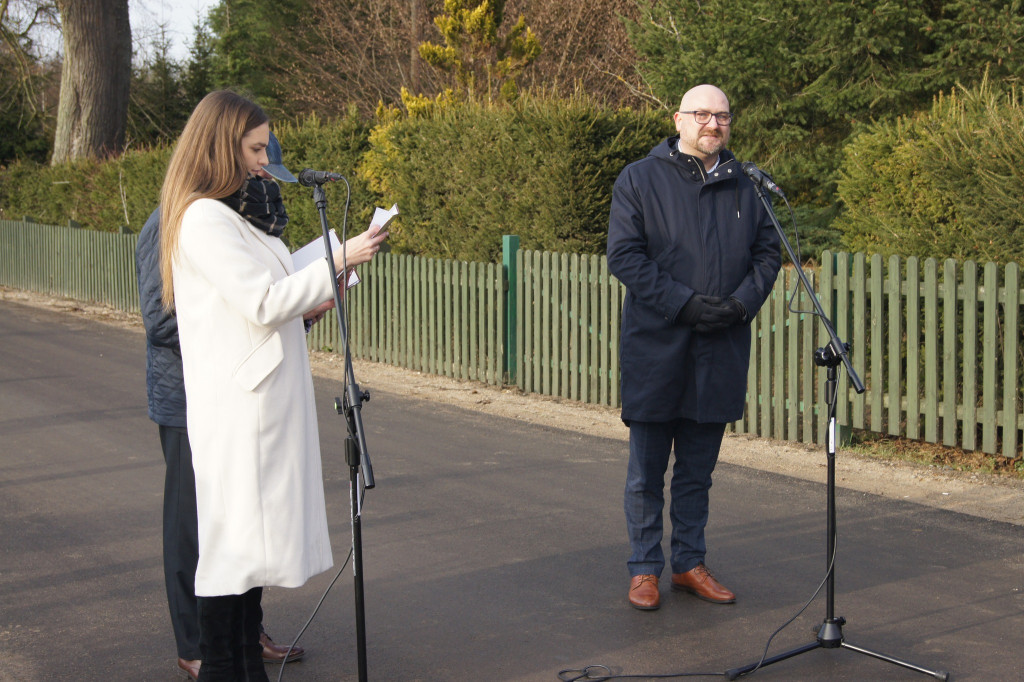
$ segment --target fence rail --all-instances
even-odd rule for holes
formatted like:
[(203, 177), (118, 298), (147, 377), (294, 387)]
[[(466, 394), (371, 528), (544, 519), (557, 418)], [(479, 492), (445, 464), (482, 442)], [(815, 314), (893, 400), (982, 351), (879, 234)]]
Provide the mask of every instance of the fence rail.
[[(1020, 312), (1024, 298), (1019, 267), (825, 252), (821, 267), (809, 274), (842, 339), (851, 344), (851, 359), (868, 390), (857, 396), (842, 371), (837, 408), (839, 426), (1020, 458), (1024, 433), (1024, 324)], [(434, 374), (498, 385), (512, 383), (524, 391), (608, 406), (619, 405), (618, 339), (624, 288), (608, 271), (604, 257), (519, 250), (516, 238), (506, 238), (504, 266), (383, 254), (359, 269), (363, 282), (347, 292), (352, 356)], [(794, 271), (784, 268), (769, 300), (751, 323), (753, 337), (745, 417), (733, 425), (738, 432), (807, 443), (821, 443), (825, 438), (823, 372), (813, 364), (814, 350), (828, 342), (822, 324), (811, 314), (807, 291), (797, 291)], [(106, 304), (130, 312), (139, 311), (133, 256), (136, 236), (0, 220), (0, 284)], [(310, 348), (336, 350), (341, 346), (336, 321), (329, 315), (309, 336)]]

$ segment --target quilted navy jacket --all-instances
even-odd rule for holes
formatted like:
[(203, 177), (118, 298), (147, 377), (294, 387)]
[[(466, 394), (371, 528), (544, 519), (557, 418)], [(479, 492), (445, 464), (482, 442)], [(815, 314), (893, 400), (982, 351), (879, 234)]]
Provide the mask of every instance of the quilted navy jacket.
[(719, 166), (709, 174), (699, 159), (679, 152), (677, 136), (658, 144), (646, 157), (625, 167), (614, 184), (607, 249), (609, 270), (628, 288), (623, 310), (620, 349), (622, 420), (665, 421), (683, 417), (702, 422), (732, 422), (743, 416), (751, 338), (749, 323), (741, 323), (721, 331), (703, 334), (677, 320), (680, 311), (694, 293), (739, 298), (751, 320), (769, 296), (781, 265), (778, 236), (765, 209), (731, 151), (722, 151)]
[(148, 414), (153, 421), (163, 426), (186, 428), (186, 402), (176, 316), (164, 310), (161, 299), (162, 279), (159, 266), (159, 208), (150, 215), (141, 232), (137, 244), (135, 258), (141, 310), (147, 338), (147, 380)]

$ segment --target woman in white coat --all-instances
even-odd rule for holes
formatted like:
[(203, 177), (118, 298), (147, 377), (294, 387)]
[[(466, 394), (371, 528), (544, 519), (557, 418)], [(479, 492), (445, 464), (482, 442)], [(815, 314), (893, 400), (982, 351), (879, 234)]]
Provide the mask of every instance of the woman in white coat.
[[(257, 105), (234, 93), (221, 91), (208, 94), (194, 110), (173, 153), (162, 190), (161, 266), (164, 304), (176, 310), (184, 371), (199, 520), (199, 558), (194, 589), (199, 600), (201, 666), (199, 680), (266, 680), (259, 644), (259, 605), (263, 586), (296, 587), (333, 565), (325, 508), (313, 390), (302, 318), (315, 318), (333, 307), (333, 290), (326, 258), (295, 272), (289, 251), (279, 238), (287, 218), (276, 183), (261, 176), (269, 137), (269, 119)], [(370, 231), (348, 242), (346, 252), (348, 267), (370, 260), (387, 234)], [(334, 253), (336, 272), (343, 274), (342, 251)]]

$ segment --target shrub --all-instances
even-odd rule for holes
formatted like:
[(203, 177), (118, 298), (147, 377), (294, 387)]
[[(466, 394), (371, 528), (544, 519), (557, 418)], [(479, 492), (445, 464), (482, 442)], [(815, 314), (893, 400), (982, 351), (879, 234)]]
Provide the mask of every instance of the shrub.
[(731, 146), (740, 158), (753, 160), (774, 175), (800, 213), (802, 230), (809, 238), (804, 243), (837, 248), (832, 227), (844, 147), (861, 126), (926, 109), (937, 92), (948, 91), (958, 83), (977, 85), (988, 67), (994, 82), (1019, 83), (1024, 74), (1024, 62), (1017, 58), (1024, 22), (1021, 3), (1015, 0), (972, 2), (966, 0), (881, 2), (798, 0), (779, 2), (772, 0), (640, 0), (638, 20), (626, 23), (639, 58), (637, 66), (654, 95), (667, 103), (676, 103), (686, 90), (700, 83), (715, 83), (729, 95), (735, 118)]
[(612, 184), (624, 165), (646, 155), (650, 148), (673, 130), (669, 114), (663, 111), (637, 112), (605, 109), (581, 96), (562, 101), (524, 96), (510, 104), (473, 102), (443, 97), (430, 105), (407, 98), (410, 115), (400, 115), (394, 110), (383, 112), (360, 171), (387, 205), (398, 202), (401, 228), (390, 239), (393, 248), (404, 253), (465, 260), (496, 261), (500, 258), (502, 234), (519, 234), (522, 248), (596, 254), (604, 251)]
[(1011, 261), (1024, 262), (1024, 208), (1019, 197), (1024, 171), (1024, 107), (1018, 90), (1000, 91), (986, 79), (974, 89), (959, 88), (934, 100), (931, 110), (892, 122), (873, 125), (846, 146), (838, 189), (846, 209), (836, 223), (849, 250), (1005, 263)]
[[(282, 145), (284, 165), (296, 175), (304, 168), (337, 172), (345, 176), (351, 186), (352, 194), (348, 219), (347, 236), (354, 236), (367, 228), (375, 206), (381, 203), (355, 171), (360, 159), (369, 147), (368, 138), (372, 123), (363, 120), (352, 107), (344, 117), (336, 120), (324, 121), (313, 115), (297, 123), (274, 124), (273, 128)], [(285, 240), (297, 248), (322, 233), (316, 206), (312, 199), (312, 189), (295, 184), (282, 184), (282, 193), (291, 219), (285, 233)], [(325, 185), (329, 226), (342, 234), (346, 192), (344, 182)]]
[(0, 217), (15, 220), (27, 215), (46, 224), (66, 224), (70, 219), (89, 229), (104, 231), (117, 231), (122, 225), (137, 233), (156, 204), (170, 152), (169, 147), (159, 147), (151, 150), (131, 151), (110, 161), (82, 160), (57, 166), (48, 166), (29, 161), (16, 162), (0, 173)]
[[(522, 96), (513, 104), (490, 104), (460, 100), (448, 95), (433, 101), (408, 99), (411, 114), (388, 109), (374, 128), (353, 110), (341, 119), (324, 121), (313, 115), (299, 122), (273, 125), (282, 145), (285, 165), (296, 174), (305, 167), (338, 172), (348, 177), (352, 190), (349, 237), (367, 229), (373, 208), (398, 203), (401, 212), (390, 241), (396, 252), (491, 262), (500, 258), (502, 234), (518, 234), (523, 248), (596, 254), (604, 251), (612, 183), (625, 164), (642, 157), (673, 129), (668, 112), (616, 110), (601, 107), (582, 96), (563, 101)], [(72, 219), (91, 229), (114, 231), (122, 224), (137, 232), (159, 200), (159, 191), (172, 148), (167, 146), (129, 153), (108, 162), (86, 161), (51, 168), (25, 161), (0, 172), (0, 216), (15, 219), (27, 214), (44, 223), (63, 224)], [(295, 185), (282, 186), (291, 219), (284, 238), (296, 247), (319, 235), (321, 228), (311, 189)], [(343, 184), (326, 186), (329, 225), (341, 233), (345, 196)]]
[[(43, 223), (64, 224), (70, 219), (89, 229), (115, 232), (122, 224), (137, 233), (157, 205), (172, 146), (161, 146), (152, 149), (128, 152), (110, 161), (83, 161), (52, 167), (30, 162), (19, 162), (0, 172), (0, 217), (18, 219), (27, 215)], [(354, 171), (360, 157), (368, 146), (369, 123), (360, 120), (353, 112), (338, 121), (324, 122), (314, 116), (295, 124), (288, 123), (273, 126), (283, 146), (285, 165), (296, 174), (303, 167), (338, 171), (350, 179), (353, 192), (351, 225), (357, 233), (366, 227), (373, 208), (373, 197)], [(319, 235), (321, 230), (315, 205), (310, 199), (311, 189), (295, 185), (283, 185), (283, 191), (291, 221), (284, 235), (291, 244), (300, 245)], [(345, 199), (344, 186), (340, 184), (327, 189), (329, 224), (340, 232)]]

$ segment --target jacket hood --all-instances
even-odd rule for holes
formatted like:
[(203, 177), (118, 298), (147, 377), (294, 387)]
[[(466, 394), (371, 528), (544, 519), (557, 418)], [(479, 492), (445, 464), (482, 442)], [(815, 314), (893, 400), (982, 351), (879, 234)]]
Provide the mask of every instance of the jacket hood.
[[(648, 156), (673, 165), (680, 169), (685, 177), (696, 183), (702, 184), (723, 181), (727, 179), (735, 179), (738, 175), (727, 174), (718, 179), (709, 177), (702, 160), (695, 156), (681, 153), (678, 146), (679, 135), (666, 139), (651, 150)], [(732, 164), (739, 164), (732, 152), (724, 148), (720, 153), (718, 166), (715, 173), (716, 177), (720, 175), (717, 169), (726, 169)], [(737, 218), (741, 217), (739, 194), (739, 183), (733, 183), (734, 205)]]

